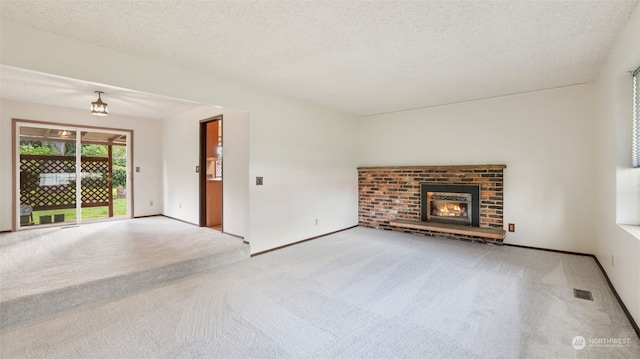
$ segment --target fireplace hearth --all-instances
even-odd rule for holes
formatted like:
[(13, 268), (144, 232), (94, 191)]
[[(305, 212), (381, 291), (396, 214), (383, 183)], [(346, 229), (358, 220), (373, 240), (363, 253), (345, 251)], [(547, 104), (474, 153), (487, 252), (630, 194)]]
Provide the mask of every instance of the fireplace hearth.
[(431, 222), (479, 227), (480, 199), (480, 187), (472, 185), (456, 185), (442, 184), (422, 183), (420, 187), (421, 191), (420, 199), (421, 207), (421, 220), (427, 222)]

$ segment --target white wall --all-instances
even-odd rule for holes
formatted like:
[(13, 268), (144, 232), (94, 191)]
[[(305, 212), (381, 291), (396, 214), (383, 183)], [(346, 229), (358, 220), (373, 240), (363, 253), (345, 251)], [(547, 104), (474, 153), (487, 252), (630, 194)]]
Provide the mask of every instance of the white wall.
[(632, 78), (628, 72), (640, 66), (640, 5), (634, 12), (618, 39), (596, 82), (597, 116), (597, 155), (595, 163), (597, 183), (596, 219), (596, 256), (604, 268), (617, 291), (637, 323), (640, 323), (640, 227), (635, 226), (635, 236), (616, 223), (640, 224), (640, 169), (631, 169), (632, 93)]
[[(27, 120), (42, 121), (84, 126), (95, 126), (118, 129), (129, 129), (134, 131), (133, 167), (140, 166), (141, 172), (133, 172), (134, 192), (134, 216), (142, 216), (158, 214), (162, 212), (163, 205), (162, 184), (158, 180), (162, 175), (162, 157), (158, 155), (162, 148), (161, 122), (147, 119), (122, 116), (112, 114), (106, 118), (93, 116), (87, 111), (82, 111), (64, 108), (1, 100), (0, 105), (0, 174), (0, 227), (0, 231), (10, 230), (12, 217), (12, 183), (11, 130), (12, 118)], [(154, 202), (153, 206), (148, 205), (150, 201)]]
[(594, 153), (593, 144), (593, 88), (590, 84), (569, 87), (395, 113), (360, 118), (360, 127), (362, 151), (359, 164), (363, 166), (384, 165), (436, 165), (507, 164), (504, 174), (504, 223), (515, 223), (517, 231), (507, 234), (506, 243), (586, 253), (594, 253), (593, 212), (594, 171), (592, 164)]
[[(353, 118), (318, 109), (313, 111), (302, 105), (271, 109), (276, 115), (255, 122), (257, 114), (251, 113), (251, 164), (250, 173), (251, 195), (251, 231), (250, 235), (252, 252), (258, 252), (289, 243), (357, 225), (357, 202), (358, 198), (356, 160), (356, 122)], [(259, 176), (264, 177), (264, 186), (256, 186), (254, 179)]]
[[(207, 75), (131, 56), (3, 20), (0, 27), (3, 36), (0, 45), (0, 62), (7, 65), (201, 103), (212, 104), (249, 112), (249, 175), (248, 220), (245, 224), (245, 239), (250, 241), (253, 253), (345, 228), (357, 224), (357, 179), (354, 143), (355, 119), (351, 116), (307, 104), (269, 92), (226, 81)], [(255, 186), (255, 176), (264, 176), (265, 186)], [(180, 179), (189, 182), (189, 177)], [(190, 170), (185, 176), (193, 175)], [(315, 226), (315, 218), (320, 220)]]
[(164, 182), (165, 215), (198, 225), (199, 221), (199, 175), (195, 171), (195, 167), (199, 165), (199, 133), (200, 121), (222, 114), (223, 118), (224, 169), (223, 174), (223, 228), (224, 232), (244, 237), (246, 233), (245, 224), (247, 220), (248, 174), (249, 138), (248, 127), (249, 113), (228, 109), (220, 109), (213, 106), (202, 106), (164, 121), (164, 142), (163, 154), (164, 162), (163, 173)]
[[(255, 253), (352, 226), (357, 225), (357, 175), (354, 158), (356, 151), (352, 136), (356, 128), (354, 118), (300, 104), (284, 107), (275, 103), (265, 103), (263, 109), (277, 115), (265, 117), (262, 122), (255, 119), (262, 116), (260, 111), (250, 113), (211, 106), (203, 106), (168, 120), (165, 125), (164, 147), (165, 214), (197, 225), (199, 202), (198, 174), (194, 172), (198, 161), (199, 121), (223, 113), (224, 170), (223, 175), (224, 232), (244, 237), (251, 245), (251, 252)], [(255, 186), (256, 176), (264, 177), (264, 186)], [(247, 208), (247, 192), (251, 198)], [(248, 132), (249, 116), (251, 126)], [(251, 160), (247, 161), (250, 152)]]
[(236, 235), (245, 238), (248, 231), (249, 189), (249, 113), (226, 109), (218, 109), (217, 113), (223, 115), (223, 208), (223, 228), (224, 232)]

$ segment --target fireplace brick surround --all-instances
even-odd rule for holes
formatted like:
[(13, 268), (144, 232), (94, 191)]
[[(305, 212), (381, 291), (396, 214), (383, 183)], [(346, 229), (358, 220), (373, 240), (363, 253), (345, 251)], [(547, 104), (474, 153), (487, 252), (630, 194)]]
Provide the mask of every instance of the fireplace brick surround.
[(400, 221), (421, 223), (421, 200), (420, 187), (421, 183), (475, 185), (480, 186), (480, 231), (503, 230), (503, 172), (507, 165), (497, 164), (491, 165), (433, 166), (375, 167), (358, 167), (359, 201), (359, 225), (372, 228), (458, 239), (479, 240), (484, 241), (488, 239), (480, 233), (465, 233), (468, 231), (456, 231), (440, 230), (432, 228), (425, 229), (420, 226), (398, 226), (394, 221)]

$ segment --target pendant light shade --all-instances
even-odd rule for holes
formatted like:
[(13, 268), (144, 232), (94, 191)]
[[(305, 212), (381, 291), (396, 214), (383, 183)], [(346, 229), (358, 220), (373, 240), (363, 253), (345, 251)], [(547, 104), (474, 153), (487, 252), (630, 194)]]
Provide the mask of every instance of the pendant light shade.
[(108, 114), (108, 105), (101, 100), (101, 94), (105, 92), (99, 91), (95, 91), (99, 96), (98, 100), (94, 102), (92, 102), (91, 107), (91, 114), (98, 116), (107, 116)]

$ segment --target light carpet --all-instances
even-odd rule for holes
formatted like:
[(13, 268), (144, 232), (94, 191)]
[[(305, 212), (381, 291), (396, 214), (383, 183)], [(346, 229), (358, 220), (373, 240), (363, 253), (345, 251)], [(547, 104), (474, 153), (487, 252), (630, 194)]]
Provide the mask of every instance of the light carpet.
[[(56, 314), (0, 334), (1, 357), (94, 358), (517, 358), (640, 358), (640, 342), (608, 286), (594, 259), (590, 257), (426, 237), (361, 228), (354, 228), (168, 283), (107, 302), (95, 303)], [(591, 290), (594, 301), (574, 298), (573, 288)], [(574, 337), (585, 338), (584, 347), (576, 349)], [(599, 339), (608, 338), (606, 345)]]
[(15, 324), (91, 302), (113, 298), (117, 296), (204, 271), (242, 259), (250, 258), (249, 247), (239, 239), (208, 228), (203, 228), (161, 216), (143, 218), (100, 222), (67, 227), (41, 228), (0, 234), (0, 330)]

